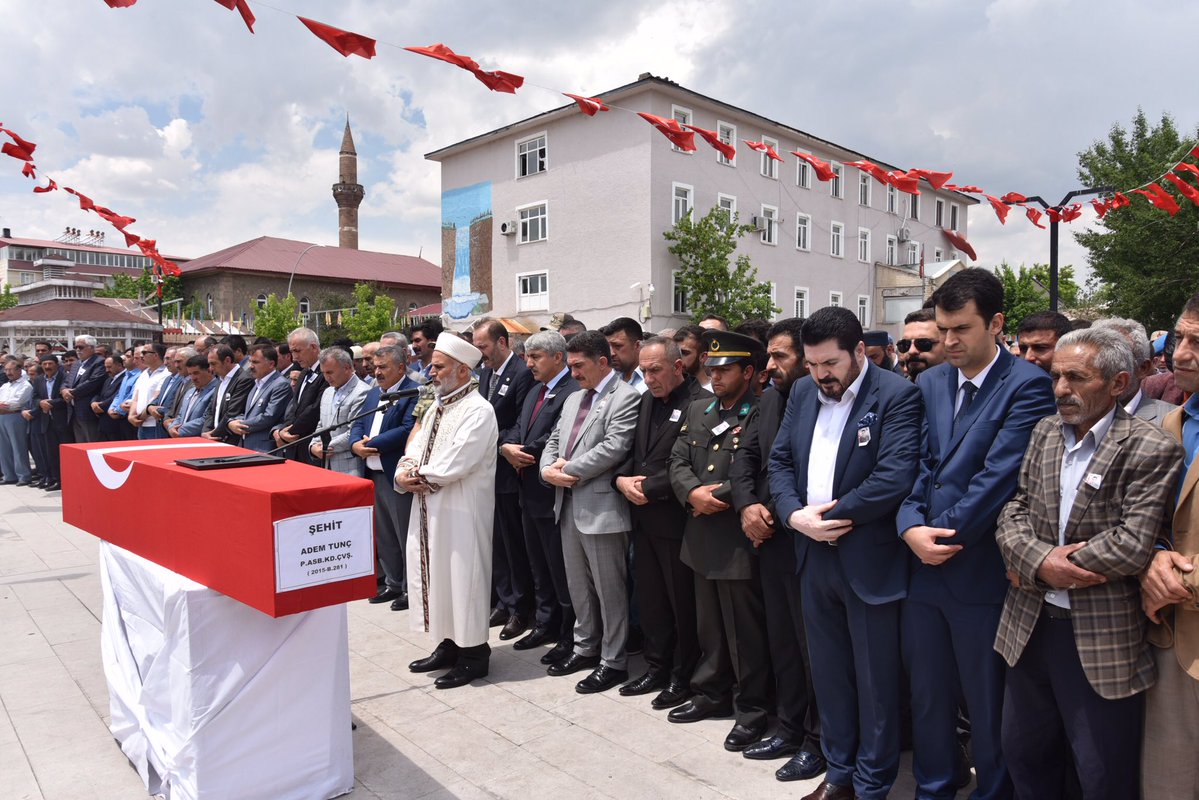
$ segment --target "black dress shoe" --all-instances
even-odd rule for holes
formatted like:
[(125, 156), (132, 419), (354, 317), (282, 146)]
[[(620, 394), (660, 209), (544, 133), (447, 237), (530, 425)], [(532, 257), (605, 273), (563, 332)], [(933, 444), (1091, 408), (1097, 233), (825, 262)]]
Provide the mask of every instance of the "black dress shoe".
[(736, 723), (724, 741), (725, 749), (732, 752), (739, 752), (762, 738), (766, 731), (766, 721), (751, 725)]
[(528, 626), (519, 614), (511, 614), (502, 629), (499, 635), (499, 639), (505, 641), (513, 639), (524, 633)]
[(775, 776), (777, 780), (786, 782), (800, 780), (809, 780), (824, 772), (827, 768), (827, 762), (822, 755), (802, 750), (776, 771)]
[(487, 676), (488, 668), (486, 664), (479, 666), (463, 664), (458, 664), (447, 673), (437, 678), (434, 682), (435, 689), (447, 689), (456, 688), (468, 684), (472, 681)]
[(513, 644), (514, 650), (528, 650), (538, 647), (551, 641), (555, 638), (553, 633), (547, 628), (543, 627), (534, 627), (527, 635)]
[(677, 707), (690, 698), (691, 692), (688, 684), (677, 680), (672, 680), (651, 702), (651, 707), (656, 710), (662, 710)]
[(401, 611), (409, 609), (409, 598), (407, 593), (402, 593), (399, 597), (392, 601), (390, 605), (390, 610), (395, 611)]
[(540, 659), (540, 664), (547, 665), (556, 664), (568, 657), (573, 652), (573, 642), (559, 642), (544, 655)]
[(796, 755), (800, 750), (803, 742), (777, 735), (752, 744), (744, 749), (742, 753), (745, 758), (756, 760), (768, 760)]
[(393, 602), (405, 594), (400, 589), (386, 588), (367, 600), (371, 604), (377, 604)]
[(856, 800), (856, 796), (852, 786), (843, 786), (832, 784), (827, 781), (823, 781), (819, 785), (816, 790), (802, 798), (802, 800)]
[(509, 614), (506, 610), (500, 609), (493, 609), (489, 619), (489, 627), (495, 627), (505, 625), (509, 619)]
[(57, 481), (53, 481), (55, 482), (46, 483), (41, 486), (43, 490), (48, 492), (57, 491), (61, 491), (61, 483)]
[(552, 676), (563, 676), (586, 669), (593, 669), (599, 665), (599, 656), (581, 656), (573, 652), (561, 661), (553, 664), (548, 668), (547, 673)]
[(31, 488), (41, 488), (45, 485), (46, 481), (39, 477), (34, 477), (29, 484)]
[(29, 486), (31, 482), (29, 481), (18, 481), (15, 485), (19, 487)]
[(670, 711), (668, 715), (668, 721), (676, 723), (688, 723), (700, 721), (713, 717), (726, 717), (731, 715), (733, 710), (731, 701), (714, 702), (702, 697), (697, 697)]
[(661, 690), (667, 686), (669, 679), (666, 674), (650, 672), (646, 673), (621, 687), (619, 691), (620, 696), (638, 696)]
[(581, 694), (597, 693), (605, 691), (627, 680), (628, 676), (627, 670), (616, 669), (602, 664), (576, 685), (576, 691)]
[(457, 664), (459, 654), (456, 647), (450, 648), (440, 644), (429, 657), (414, 661), (409, 664), (409, 671), (416, 673), (429, 672), (452, 667)]

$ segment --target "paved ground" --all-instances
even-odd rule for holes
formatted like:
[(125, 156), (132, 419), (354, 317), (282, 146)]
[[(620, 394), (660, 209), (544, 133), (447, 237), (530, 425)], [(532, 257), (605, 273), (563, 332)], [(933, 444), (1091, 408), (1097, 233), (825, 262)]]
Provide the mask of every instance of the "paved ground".
[[(614, 691), (598, 696), (578, 696), (573, 687), (576, 678), (550, 678), (537, 661), (542, 651), (524, 654), (495, 639), (488, 681), (450, 691), (433, 690), (432, 676), (409, 674), (406, 664), (427, 654), (431, 645), (409, 629), (407, 614), (360, 602), (350, 606), (349, 620), (356, 782), (353, 798), (631, 798), (802, 798), (817, 782), (782, 784), (772, 778), (777, 762), (750, 762), (721, 748), (731, 720), (712, 720), (687, 726), (672, 725), (643, 698), (620, 698)], [(6, 800), (135, 800), (148, 795), (107, 730), (108, 700), (99, 654), (100, 598), (97, 539), (61, 521), (59, 497), (28, 488), (0, 487), (0, 796)], [(913, 796), (907, 754), (893, 797)]]

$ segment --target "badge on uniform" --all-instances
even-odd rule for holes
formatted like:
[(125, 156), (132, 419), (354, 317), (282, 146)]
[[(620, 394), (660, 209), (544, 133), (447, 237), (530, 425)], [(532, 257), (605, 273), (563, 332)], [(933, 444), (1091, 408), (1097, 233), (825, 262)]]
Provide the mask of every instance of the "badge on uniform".
[(720, 424), (711, 429), (711, 433), (714, 435), (719, 435), (723, 433), (728, 430), (730, 426), (727, 421), (722, 421)]
[(1085, 478), (1084, 483), (1094, 489), (1099, 489), (1101, 485), (1102, 477), (1101, 475), (1094, 473), (1088, 473)]
[(678, 422), (681, 417), (681, 409), (674, 409), (671, 413), (669, 420), (671, 422)]
[(871, 440), (871, 433), (869, 427), (860, 427), (857, 432), (857, 447), (863, 447), (869, 444)]
[(500, 397), (506, 396), (509, 388), (509, 383), (504, 383), (499, 387), (498, 394)]

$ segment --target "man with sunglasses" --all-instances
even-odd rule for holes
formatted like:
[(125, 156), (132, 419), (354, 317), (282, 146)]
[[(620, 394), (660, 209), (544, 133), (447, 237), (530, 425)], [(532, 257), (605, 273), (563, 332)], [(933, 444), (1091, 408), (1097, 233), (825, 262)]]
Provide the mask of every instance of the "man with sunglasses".
[(897, 345), (901, 361), (910, 380), (915, 381), (919, 374), (928, 369), (945, 362), (940, 333), (937, 327), (933, 310), (922, 308), (910, 313), (905, 317), (903, 335)]

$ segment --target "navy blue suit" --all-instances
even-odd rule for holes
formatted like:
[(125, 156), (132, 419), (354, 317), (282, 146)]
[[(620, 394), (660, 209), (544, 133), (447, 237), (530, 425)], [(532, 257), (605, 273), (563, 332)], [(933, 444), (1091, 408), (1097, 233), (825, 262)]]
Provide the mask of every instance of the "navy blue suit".
[(958, 696), (964, 699), (971, 720), (973, 760), (979, 777), (975, 800), (1010, 797), (1013, 791), (1000, 752), (1000, 719), (1004, 682), (1004, 663), (992, 649), (1007, 588), (1006, 571), (994, 536), (999, 511), (1015, 492), (1019, 469), (1033, 429), (1042, 418), (1056, 412), (1051, 382), (1046, 372), (999, 347), (997, 359), (955, 429), (954, 418), (959, 390), (957, 368), (945, 363), (925, 371), (917, 380), (925, 405), (924, 449), (914, 489), (899, 511), (897, 527), (901, 534), (912, 527), (924, 525), (955, 530), (942, 544), (960, 544), (964, 548), (939, 566), (926, 565), (911, 557), (911, 578), (902, 621), (903, 652), (911, 679), (915, 774), (919, 798), (952, 798)]
[[(852, 520), (853, 528), (831, 545), (797, 532), (793, 536), (802, 594), (802, 607), (821, 724), (821, 742), (828, 764), (827, 782), (840, 786), (852, 786), (857, 797), (885, 798), (897, 775), (899, 763), (899, 602), (907, 592), (906, 550), (896, 532), (894, 513), (912, 489), (913, 470), (920, 453), (921, 401), (919, 390), (895, 374), (871, 365), (866, 370), (839, 441), (833, 475), (833, 496), (837, 503), (823, 518)], [(785, 525), (795, 511), (807, 505), (809, 455), (821, 406), (818, 383), (800, 379), (794, 386), (770, 457), (769, 476), (777, 519)]]
[(96, 353), (90, 358), (80, 362), (77, 366), (73, 380), (70, 384), (74, 400), (71, 405), (71, 416), (74, 436), (76, 442), (90, 442), (99, 441), (99, 421), (91, 408), (91, 403), (98, 398), (108, 379), (104, 363), (105, 359)]

